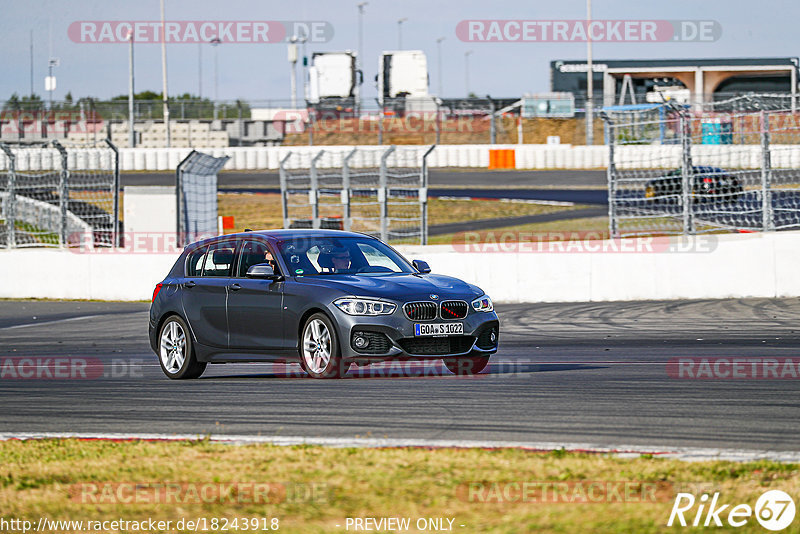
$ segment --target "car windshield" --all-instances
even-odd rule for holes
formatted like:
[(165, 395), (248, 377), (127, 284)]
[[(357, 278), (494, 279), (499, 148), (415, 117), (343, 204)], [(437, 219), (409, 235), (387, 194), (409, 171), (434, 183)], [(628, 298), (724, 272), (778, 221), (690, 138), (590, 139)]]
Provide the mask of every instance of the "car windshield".
[(408, 262), (386, 245), (378, 240), (366, 237), (308, 237), (291, 239), (278, 242), (278, 248), (291, 275), (299, 276), (314, 275), (335, 275), (405, 273), (415, 272)]

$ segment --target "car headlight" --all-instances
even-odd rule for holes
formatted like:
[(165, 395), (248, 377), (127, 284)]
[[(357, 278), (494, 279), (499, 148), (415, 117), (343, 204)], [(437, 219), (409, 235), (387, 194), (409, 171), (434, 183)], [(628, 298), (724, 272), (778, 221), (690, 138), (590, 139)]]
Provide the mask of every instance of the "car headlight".
[(477, 299), (473, 300), (471, 304), (474, 310), (480, 312), (492, 312), (494, 308), (493, 307), (493, 303), (491, 299), (488, 295), (483, 295)]
[(350, 315), (370, 316), (383, 315), (388, 315), (394, 312), (396, 308), (395, 304), (385, 302), (376, 300), (357, 298), (342, 298), (333, 302), (342, 311)]

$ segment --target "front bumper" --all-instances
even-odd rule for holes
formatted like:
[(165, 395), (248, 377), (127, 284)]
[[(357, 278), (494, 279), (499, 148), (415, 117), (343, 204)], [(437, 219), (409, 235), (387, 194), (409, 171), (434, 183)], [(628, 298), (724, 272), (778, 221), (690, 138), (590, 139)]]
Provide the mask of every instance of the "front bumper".
[[(346, 361), (376, 362), (397, 359), (437, 359), (475, 354), (491, 355), (497, 351), (499, 336), (499, 322), (495, 312), (476, 312), (471, 309), (464, 319), (448, 320), (421, 321), (421, 323), (463, 323), (463, 335), (451, 336), (415, 336), (415, 322), (407, 319), (400, 308), (389, 316), (351, 316), (334, 307), (331, 311), (335, 317), (342, 356)], [(366, 333), (371, 345), (364, 348), (355, 348), (353, 341), (355, 333)]]

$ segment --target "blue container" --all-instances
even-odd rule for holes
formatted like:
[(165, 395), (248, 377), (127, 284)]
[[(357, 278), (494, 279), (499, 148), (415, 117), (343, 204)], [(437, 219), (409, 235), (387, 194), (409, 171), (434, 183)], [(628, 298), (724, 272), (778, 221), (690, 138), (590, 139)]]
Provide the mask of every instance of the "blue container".
[(701, 126), (702, 138), (702, 144), (717, 145), (723, 145), (732, 144), (733, 140), (732, 129), (732, 122), (728, 120), (716, 119), (703, 119)]

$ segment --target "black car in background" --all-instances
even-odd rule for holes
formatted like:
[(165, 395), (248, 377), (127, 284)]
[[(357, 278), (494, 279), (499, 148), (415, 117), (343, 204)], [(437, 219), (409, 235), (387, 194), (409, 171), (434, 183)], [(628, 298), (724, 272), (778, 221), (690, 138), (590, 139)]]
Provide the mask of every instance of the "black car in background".
[[(738, 178), (721, 168), (706, 166), (692, 166), (690, 179), (691, 189), (690, 194), (695, 203), (736, 204), (743, 193), (743, 188)], [(645, 198), (652, 202), (680, 203), (682, 192), (682, 169), (675, 169), (664, 176), (648, 181), (645, 187)]]
[(481, 289), (456, 278), (432, 273), (424, 261), (409, 262), (387, 244), (369, 235), (333, 230), (296, 230), (254, 231), (216, 237), (188, 245), (164, 280), (154, 289), (149, 328), (150, 342), (167, 377), (175, 379), (199, 377), (209, 363), (259, 361), (297, 363), (313, 378), (331, 378), (344, 376), (352, 363), (367, 364), (389, 360), (441, 359), (453, 374), (474, 374), (483, 370), (498, 346), (499, 323), (491, 300)]

